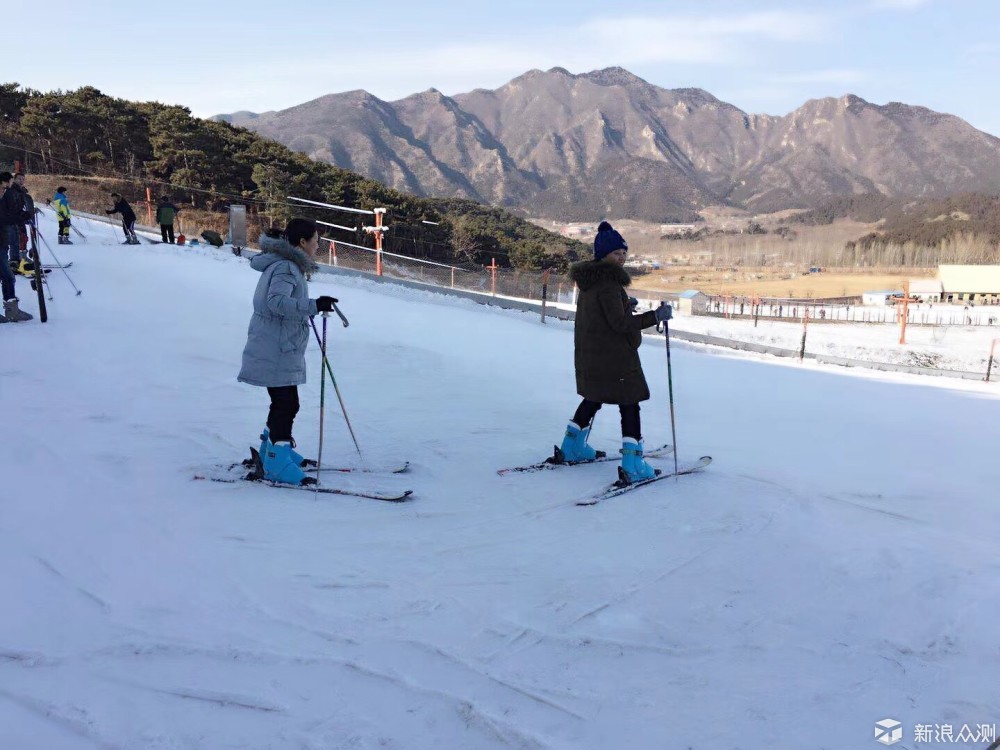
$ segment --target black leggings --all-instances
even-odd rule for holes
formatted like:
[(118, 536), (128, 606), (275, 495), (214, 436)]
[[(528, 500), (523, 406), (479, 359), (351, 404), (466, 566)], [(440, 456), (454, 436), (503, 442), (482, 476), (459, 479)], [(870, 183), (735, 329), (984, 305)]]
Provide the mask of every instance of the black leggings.
[[(641, 440), (640, 408), (638, 403), (634, 404), (619, 405), (621, 420), (622, 437), (631, 437), (637, 441)], [(573, 422), (582, 428), (587, 427), (601, 407), (601, 403), (584, 399), (575, 412)]]
[(267, 389), (271, 399), (271, 403), (267, 420), (267, 424), (271, 442), (292, 441), (292, 427), (294, 419), (299, 409), (299, 402), (297, 386), (283, 386), (281, 387), (271, 387)]

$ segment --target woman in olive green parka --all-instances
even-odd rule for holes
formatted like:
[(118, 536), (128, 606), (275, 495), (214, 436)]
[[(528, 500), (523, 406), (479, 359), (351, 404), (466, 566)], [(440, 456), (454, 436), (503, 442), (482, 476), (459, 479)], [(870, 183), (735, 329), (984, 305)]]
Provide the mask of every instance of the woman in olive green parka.
[(561, 447), (555, 459), (571, 462), (588, 461), (597, 457), (597, 452), (586, 443), (594, 416), (604, 403), (619, 405), (623, 439), (622, 466), (630, 482), (652, 477), (656, 472), (643, 460), (639, 402), (649, 399), (650, 395), (638, 353), (642, 338), (641, 331), (671, 317), (672, 307), (661, 303), (659, 308), (640, 314), (633, 313), (636, 301), (625, 292), (632, 280), (623, 266), (628, 247), (621, 235), (607, 222), (601, 222), (594, 242), (595, 260), (576, 263), (570, 270), (570, 276), (579, 288), (575, 324), (575, 364), (577, 393), (584, 398), (569, 424)]

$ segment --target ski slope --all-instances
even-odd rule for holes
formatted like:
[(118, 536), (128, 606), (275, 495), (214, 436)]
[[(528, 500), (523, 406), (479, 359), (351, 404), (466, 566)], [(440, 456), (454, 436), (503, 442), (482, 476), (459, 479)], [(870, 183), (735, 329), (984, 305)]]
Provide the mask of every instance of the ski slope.
[[(715, 456), (708, 471), (648, 487), (588, 509), (573, 503), (614, 479), (614, 463), (500, 478), (495, 470), (544, 458), (577, 405), (572, 367), (572, 325), (369, 281), (319, 275), (310, 293), (337, 295), (351, 326), (329, 319), (330, 358), (367, 463), (409, 459), (409, 474), (329, 476), (330, 486), (414, 489), (413, 500), (399, 505), (262, 487), (193, 481), (198, 468), (241, 459), (256, 442), (268, 405), (265, 391), (235, 382), (257, 277), (244, 260), (214, 249), (118, 245), (110, 227), (79, 221), (88, 243), (55, 247), (83, 294), (77, 298), (58, 269), (50, 275), (49, 322), (0, 326), (0, 570), (0, 748), (6, 750), (367, 749), (874, 748), (874, 722), (891, 717), (904, 723), (903, 747), (913, 748), (915, 726), (1000, 724), (998, 553), (1000, 469), (996, 460), (997, 387), (794, 365), (672, 347), (679, 457)], [(648, 444), (671, 441), (663, 338), (648, 337), (641, 351), (653, 398), (642, 406)], [(313, 341), (296, 434), (301, 452), (315, 457), (319, 422), (319, 354)], [(324, 463), (360, 463), (332, 392), (327, 388)], [(591, 442), (610, 451), (618, 448), (618, 410), (606, 408), (598, 415)], [(23, 309), (37, 312), (27, 281), (17, 281)], [(47, 214), (40, 229), (51, 242), (57, 232)], [(947, 747), (986, 747), (987, 739)]]

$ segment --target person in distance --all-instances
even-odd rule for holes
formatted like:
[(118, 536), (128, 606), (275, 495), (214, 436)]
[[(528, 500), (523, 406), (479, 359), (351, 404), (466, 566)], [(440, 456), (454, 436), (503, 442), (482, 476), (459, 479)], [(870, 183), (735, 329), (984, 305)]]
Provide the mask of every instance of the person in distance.
[(71, 213), (68, 199), (66, 195), (67, 188), (63, 186), (58, 186), (51, 203), (55, 208), (58, 220), (58, 244), (73, 244), (69, 237), (71, 222)]

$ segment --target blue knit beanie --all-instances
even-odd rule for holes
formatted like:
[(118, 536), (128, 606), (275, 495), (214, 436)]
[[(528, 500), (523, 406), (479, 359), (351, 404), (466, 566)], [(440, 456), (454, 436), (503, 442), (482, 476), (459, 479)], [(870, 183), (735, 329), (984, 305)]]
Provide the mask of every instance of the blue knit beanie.
[(602, 221), (598, 227), (598, 231), (594, 241), (594, 256), (595, 260), (601, 260), (609, 254), (619, 249), (628, 249), (628, 245), (620, 234), (606, 221)]

